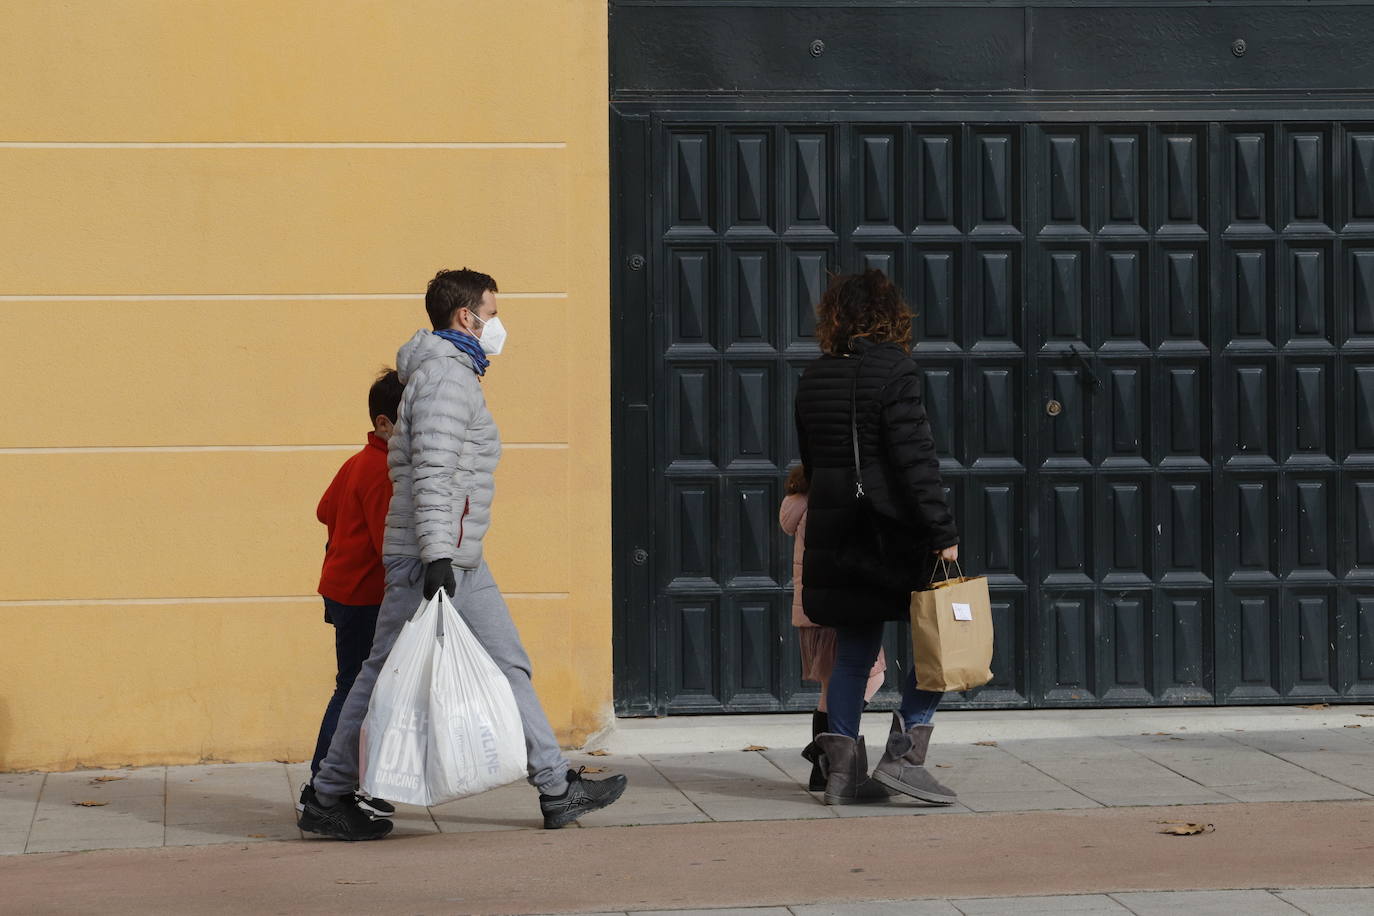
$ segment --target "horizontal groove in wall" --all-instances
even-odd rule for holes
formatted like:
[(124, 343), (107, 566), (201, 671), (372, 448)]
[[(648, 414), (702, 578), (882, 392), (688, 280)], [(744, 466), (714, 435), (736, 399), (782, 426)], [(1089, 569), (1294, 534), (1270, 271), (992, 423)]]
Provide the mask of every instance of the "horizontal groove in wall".
[[(155, 295), (121, 294), (100, 295), (96, 294), (71, 295), (57, 294), (14, 294), (0, 295), (0, 302), (143, 302), (210, 301), (334, 301), (423, 300), (423, 291), (410, 293), (375, 294), (321, 293), (243, 294), (159, 294)], [(512, 292), (498, 294), (504, 299), (566, 299), (570, 295), (565, 291), (552, 292)]]
[[(73, 607), (96, 606), (150, 606), (297, 603), (306, 601), (315, 602), (321, 600), (319, 595), (293, 596), (211, 597), (133, 598), (99, 598), (83, 599), (79, 598), (12, 600), (0, 600), (0, 608), (17, 607)], [(503, 598), (529, 600), (562, 600), (571, 597), (571, 593), (561, 592), (538, 593), (502, 592)]]
[(559, 150), (567, 148), (566, 141), (511, 141), (507, 142), (417, 141), (268, 142), (230, 141), (217, 142), (143, 141), (0, 141), (0, 149), (345, 149), (434, 149), (463, 150), (536, 149)]
[[(357, 443), (324, 445), (214, 445), (192, 446), (81, 446), (59, 447), (10, 447), (0, 448), (0, 455), (88, 454), (187, 453), (209, 453), (244, 452), (257, 453), (330, 451), (354, 451), (359, 447)], [(570, 444), (561, 442), (536, 442), (532, 443), (503, 443), (504, 450), (569, 450)]]

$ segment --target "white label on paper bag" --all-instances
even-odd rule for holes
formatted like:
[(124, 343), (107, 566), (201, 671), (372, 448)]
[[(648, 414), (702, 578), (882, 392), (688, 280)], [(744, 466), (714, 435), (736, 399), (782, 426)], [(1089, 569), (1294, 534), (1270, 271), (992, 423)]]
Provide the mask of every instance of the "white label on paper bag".
[(955, 620), (966, 621), (972, 621), (973, 617), (970, 605), (965, 603), (953, 603), (952, 607)]

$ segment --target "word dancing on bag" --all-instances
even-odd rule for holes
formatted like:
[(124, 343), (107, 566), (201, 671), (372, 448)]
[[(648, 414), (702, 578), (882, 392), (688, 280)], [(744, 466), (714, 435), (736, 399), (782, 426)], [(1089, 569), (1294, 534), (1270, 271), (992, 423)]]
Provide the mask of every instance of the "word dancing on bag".
[(415, 713), (389, 725), (383, 737), (378, 781), (395, 787), (413, 789), (419, 788), (425, 769), (424, 763), (425, 751), (422, 745), (427, 731), (427, 716)]

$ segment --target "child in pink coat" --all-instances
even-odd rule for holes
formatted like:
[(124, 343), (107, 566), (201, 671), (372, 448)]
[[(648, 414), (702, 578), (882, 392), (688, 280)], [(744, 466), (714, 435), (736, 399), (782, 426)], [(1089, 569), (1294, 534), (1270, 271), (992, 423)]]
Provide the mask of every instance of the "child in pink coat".
[[(834, 628), (815, 625), (806, 617), (803, 607), (803, 589), (802, 576), (809, 483), (798, 465), (789, 474), (785, 487), (785, 497), (780, 507), (779, 520), (782, 530), (794, 538), (792, 625), (798, 628), (803, 679), (821, 683), (817, 712), (813, 713), (812, 737), (828, 731), (828, 718), (826, 710), (826, 696), (829, 678), (834, 666), (836, 654), (836, 636)], [(871, 699), (885, 681), (886, 657), (880, 648), (865, 690), (865, 702)], [(810, 791), (822, 791), (826, 784), (818, 764), (813, 764), (809, 785)]]

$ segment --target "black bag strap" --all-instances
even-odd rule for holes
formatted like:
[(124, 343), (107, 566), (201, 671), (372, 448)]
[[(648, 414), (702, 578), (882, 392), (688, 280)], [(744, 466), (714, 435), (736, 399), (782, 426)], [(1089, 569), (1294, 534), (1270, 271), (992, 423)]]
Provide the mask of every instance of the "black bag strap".
[(863, 361), (866, 357), (866, 352), (859, 357), (851, 387), (851, 437), (856, 485), (855, 499), (862, 499), (866, 495), (863, 487), (857, 421), (857, 384), (861, 371)]

